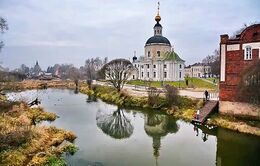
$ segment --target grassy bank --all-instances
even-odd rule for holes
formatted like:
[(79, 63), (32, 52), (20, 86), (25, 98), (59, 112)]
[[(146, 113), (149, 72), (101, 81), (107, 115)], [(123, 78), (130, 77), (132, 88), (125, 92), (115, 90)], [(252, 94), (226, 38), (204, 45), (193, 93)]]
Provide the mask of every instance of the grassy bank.
[[(187, 78), (188, 82), (188, 86), (186, 86), (186, 82), (184, 81), (174, 81), (176, 82), (170, 81), (164, 81), (163, 83), (164, 85), (168, 84), (175, 87), (186, 88), (190, 88), (205, 89), (214, 90), (218, 87), (217, 86), (213, 84), (202, 80), (203, 79), (197, 78)], [(161, 87), (161, 82), (159, 81), (152, 81), (148, 83), (147, 81), (139, 80), (132, 80), (128, 82), (128, 84), (140, 86), (148, 86), (148, 84), (151, 84), (152, 87), (157, 87), (157, 88)]]
[(239, 118), (231, 116), (226, 115), (214, 114), (207, 122), (207, 124), (211, 125), (215, 125), (220, 127), (228, 129), (233, 130), (244, 133), (260, 136), (260, 122), (258, 121), (254, 121), (246, 120)]
[[(106, 102), (115, 104), (121, 107), (128, 107), (140, 109), (141, 108), (155, 110), (159, 110), (164, 112), (175, 117), (186, 121), (191, 122), (197, 109), (201, 108), (204, 104), (202, 100), (192, 99), (184, 97), (180, 97), (180, 100), (178, 106), (172, 108), (168, 106), (165, 98), (161, 96), (157, 102), (161, 104), (159, 109), (149, 105), (148, 102), (148, 97), (143, 97), (129, 96), (125, 91), (118, 93), (115, 89), (111, 87), (99, 86), (96, 87), (95, 91), (89, 89), (83, 85), (80, 89), (81, 92), (90, 95), (95, 95), (99, 98)], [(206, 124), (217, 126), (228, 129), (233, 130), (244, 133), (260, 136), (260, 125), (253, 125), (249, 121), (232, 117), (224, 116), (218, 114), (214, 114)], [(259, 122), (255, 122), (254, 124), (259, 124)]]
[(45, 112), (42, 108), (29, 108), (26, 103), (18, 102), (11, 102), (4, 100), (0, 101), (1, 107), (4, 106), (5, 109), (1, 109), (0, 115), (0, 165), (7, 166), (11, 165), (15, 166), (26, 165), (54, 165), (58, 163), (65, 163), (65, 161), (61, 158), (61, 154), (66, 153), (74, 153), (76, 149), (75, 145), (71, 143), (77, 137), (71, 132), (51, 126), (36, 125), (42, 121), (53, 121), (58, 117), (53, 113)]
[(87, 94), (91, 96), (95, 96), (101, 99), (106, 102), (118, 105), (119, 107), (128, 108), (134, 108), (138, 109), (143, 108), (141, 109), (159, 110), (172, 115), (176, 117), (184, 119), (188, 121), (191, 121), (195, 112), (195, 110), (202, 106), (201, 105), (201, 100), (193, 99), (192, 99), (185, 97), (180, 96), (178, 100), (178, 105), (176, 106), (170, 107), (167, 102), (166, 98), (162, 96), (157, 97), (157, 101), (154, 105), (150, 105), (148, 101), (148, 97), (144, 96), (136, 97), (138, 96), (131, 96), (125, 91), (119, 92), (114, 88), (106, 86), (95, 86), (94, 90), (91, 90), (86, 87), (88, 86), (83, 86), (80, 88), (80, 92), (83, 93)]
[[(80, 88), (80, 92), (83, 93), (90, 95), (94, 95), (99, 98), (106, 102), (115, 104), (121, 107), (132, 108), (140, 108), (155, 109), (166, 110), (164, 109), (168, 107), (165, 97), (160, 96), (158, 97), (158, 101), (153, 105), (149, 105), (148, 102), (148, 97), (144, 96), (137, 97), (135, 96), (131, 96), (125, 91), (117, 92), (116, 88), (105, 86), (95, 86), (95, 89), (93, 90), (88, 89), (85, 85)], [(178, 107), (181, 109), (190, 108), (194, 108), (195, 105), (196, 107), (196, 102), (194, 100), (184, 97), (180, 97), (180, 102), (179, 100), (180, 105)]]

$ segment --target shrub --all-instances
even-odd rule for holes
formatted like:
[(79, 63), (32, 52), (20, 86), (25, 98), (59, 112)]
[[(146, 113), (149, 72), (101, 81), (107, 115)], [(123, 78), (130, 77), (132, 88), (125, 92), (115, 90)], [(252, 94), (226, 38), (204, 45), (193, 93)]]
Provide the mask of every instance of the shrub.
[(75, 144), (70, 143), (70, 144), (65, 145), (65, 148), (64, 146), (63, 151), (69, 153), (70, 155), (74, 155), (76, 153), (78, 149)]
[(169, 106), (171, 107), (175, 105), (178, 105), (179, 95), (178, 96), (179, 92), (178, 89), (175, 87), (168, 85), (166, 85), (165, 88), (166, 92), (165, 93), (166, 100)]
[(148, 90), (148, 102), (149, 106), (153, 107), (157, 107), (159, 105), (158, 101), (160, 93), (160, 92), (157, 88), (153, 87), (150, 87)]
[(47, 161), (46, 166), (66, 166), (66, 163), (64, 159), (55, 157), (56, 156), (51, 156), (49, 157), (48, 157)]
[(194, 108), (196, 106), (197, 102), (198, 101), (193, 101), (192, 99), (185, 97), (180, 96), (178, 102), (178, 104), (179, 108), (183, 108), (187, 109), (190, 108)]
[(17, 147), (29, 141), (32, 137), (33, 136), (32, 131), (31, 129), (27, 127), (22, 127), (18, 126), (14, 128), (9, 132), (7, 133), (1, 131), (0, 134), (0, 151), (7, 149), (14, 148), (12, 147)]
[(46, 112), (41, 109), (35, 108), (37, 109), (30, 109), (26, 112), (27, 116), (27, 117), (31, 119), (33, 125), (37, 125), (36, 124), (41, 122), (42, 121), (54, 121), (58, 116), (56, 114), (48, 112)]

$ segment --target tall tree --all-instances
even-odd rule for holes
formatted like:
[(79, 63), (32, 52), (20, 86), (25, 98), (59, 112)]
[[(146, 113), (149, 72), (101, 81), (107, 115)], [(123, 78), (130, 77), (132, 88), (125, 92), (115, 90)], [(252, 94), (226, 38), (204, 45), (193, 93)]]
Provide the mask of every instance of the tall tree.
[(79, 78), (80, 80), (81, 76), (79, 71), (80, 70), (75, 67), (71, 67), (70, 69), (69, 67), (68, 73), (68, 77), (73, 80), (76, 86), (77, 88), (79, 84)]
[(85, 72), (84, 70), (85, 75), (87, 78), (87, 83), (90, 89), (91, 87), (92, 81), (99, 78), (99, 76), (98, 72), (105, 63), (106, 59), (103, 60), (103, 61), (98, 57), (94, 58), (88, 59), (85, 61), (85, 67), (84, 65)]
[(21, 74), (28, 74), (30, 70), (31, 69), (24, 64), (22, 64), (18, 70)]
[(129, 60), (123, 59), (115, 59), (111, 61), (103, 66), (101, 70), (104, 75), (105, 75), (106, 79), (108, 79), (117, 90), (120, 91), (124, 86), (131, 74), (133, 70), (133, 66), (131, 62)]
[(214, 75), (219, 76), (220, 72), (220, 61), (219, 50), (215, 49), (212, 55), (209, 55), (202, 60), (202, 64), (203, 63), (210, 66), (211, 68), (211, 73)]

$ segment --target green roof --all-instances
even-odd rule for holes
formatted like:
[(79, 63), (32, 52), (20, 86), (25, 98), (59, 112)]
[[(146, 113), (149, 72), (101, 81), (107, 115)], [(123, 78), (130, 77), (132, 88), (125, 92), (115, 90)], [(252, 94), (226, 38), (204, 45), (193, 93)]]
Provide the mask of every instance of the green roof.
[(172, 51), (170, 52), (166, 52), (164, 55), (164, 60), (167, 61), (183, 61), (184, 63), (184, 60), (180, 58), (176, 52)]

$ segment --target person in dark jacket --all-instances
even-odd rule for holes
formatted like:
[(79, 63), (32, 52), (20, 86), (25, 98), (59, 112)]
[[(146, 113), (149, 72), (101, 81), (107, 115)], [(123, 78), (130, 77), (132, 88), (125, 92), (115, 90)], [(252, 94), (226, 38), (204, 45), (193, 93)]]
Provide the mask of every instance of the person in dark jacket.
[(209, 93), (206, 89), (204, 93), (206, 101), (210, 100), (209, 99)]

